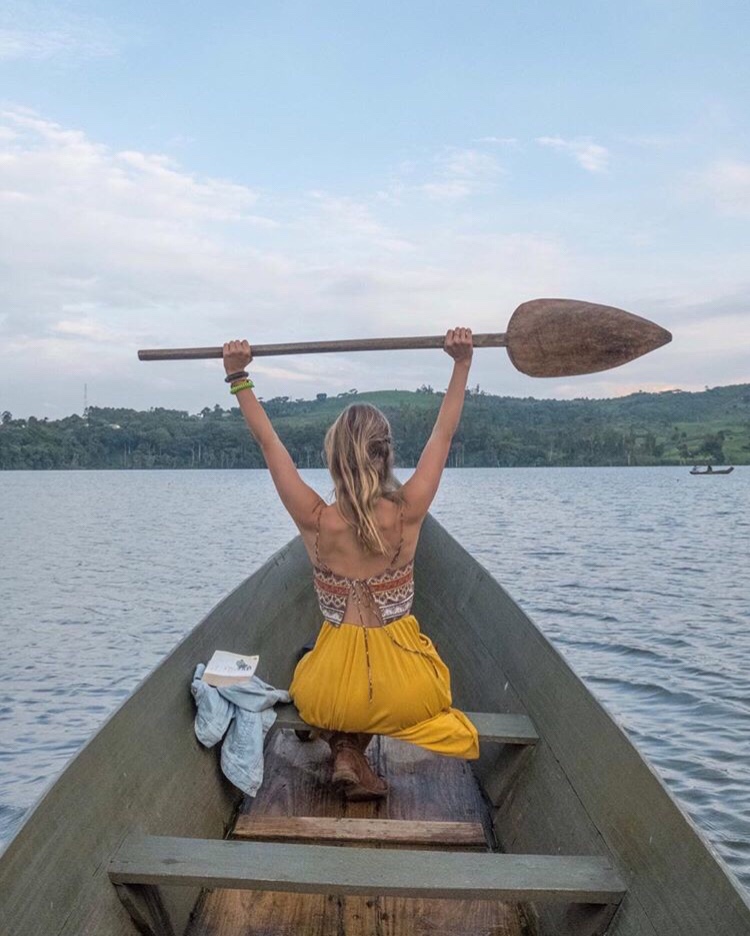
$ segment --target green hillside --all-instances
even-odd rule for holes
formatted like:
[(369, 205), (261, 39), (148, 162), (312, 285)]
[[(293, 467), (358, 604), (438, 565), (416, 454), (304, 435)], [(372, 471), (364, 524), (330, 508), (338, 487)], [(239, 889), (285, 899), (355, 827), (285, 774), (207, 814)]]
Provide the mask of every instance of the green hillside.
[[(615, 399), (544, 400), (494, 396), (475, 388), (467, 390), (463, 417), (449, 456), (449, 466), (657, 465), (662, 464), (750, 464), (750, 383), (695, 392), (638, 393)], [(142, 410), (89, 407), (85, 417), (74, 415), (55, 421), (44, 419), (16, 419), (6, 410), (0, 420), (0, 469), (264, 467), (263, 456), (250, 434), (238, 406), (226, 410), (217, 404), (196, 414), (161, 408)], [(323, 434), (339, 412), (351, 402), (369, 402), (381, 408), (391, 421), (399, 466), (414, 466), (433, 426), (443, 394), (427, 387), (414, 391), (347, 392), (332, 398), (320, 393), (313, 401), (280, 397), (262, 402), (299, 467), (322, 467)]]

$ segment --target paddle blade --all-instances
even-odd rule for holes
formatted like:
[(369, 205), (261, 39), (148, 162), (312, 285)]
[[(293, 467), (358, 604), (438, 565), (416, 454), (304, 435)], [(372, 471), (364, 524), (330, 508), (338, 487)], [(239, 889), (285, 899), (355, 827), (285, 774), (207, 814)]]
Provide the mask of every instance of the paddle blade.
[(521, 372), (533, 377), (562, 377), (599, 372), (622, 365), (662, 346), (671, 341), (672, 334), (649, 320), (617, 308), (575, 300), (557, 299), (537, 299), (518, 305), (507, 327), (507, 350), (513, 364)]

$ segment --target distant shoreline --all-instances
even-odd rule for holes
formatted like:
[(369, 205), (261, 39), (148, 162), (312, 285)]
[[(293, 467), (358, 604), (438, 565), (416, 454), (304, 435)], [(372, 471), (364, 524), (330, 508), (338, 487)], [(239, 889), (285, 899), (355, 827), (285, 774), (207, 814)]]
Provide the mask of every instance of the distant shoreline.
[[(196, 471), (200, 472), (213, 471), (219, 472), (230, 471), (268, 471), (267, 467), (261, 466), (226, 468), (214, 467), (156, 467), (100, 467), (30, 468), (0, 468), (0, 472), (10, 473), (17, 472), (62, 472), (66, 473), (106, 471), (119, 472), (139, 472)], [(476, 465), (457, 467), (446, 466), (445, 471), (459, 471), (463, 472), (491, 470), (515, 470), (519, 469), (530, 470), (593, 470), (625, 468), (629, 470), (664, 468), (681, 468), (690, 473), (691, 464), (677, 464), (663, 463), (648, 465), (616, 465), (518, 465), (508, 466), (486, 465)], [(300, 467), (300, 471), (320, 471), (327, 472), (327, 468), (322, 467), (308, 468)], [(413, 471), (415, 466), (394, 465), (396, 470)], [(727, 465), (714, 465), (713, 467), (716, 474), (718, 468), (731, 467)], [(747, 467), (740, 465), (734, 465), (736, 473), (737, 467)]]
[[(742, 466), (750, 463), (750, 383), (694, 392), (637, 393), (613, 399), (552, 400), (493, 396), (476, 387), (467, 389), (463, 415), (446, 463), (447, 468), (562, 467)], [(113, 470), (266, 468), (262, 454), (246, 425), (238, 405), (228, 410), (217, 404), (196, 414), (159, 407), (144, 411), (122, 408), (88, 407), (84, 416), (75, 414), (58, 420), (16, 419), (6, 410), (0, 423), (0, 470)], [(361, 401), (382, 408), (391, 423), (397, 461), (405, 468), (416, 465), (434, 423), (444, 394), (427, 385), (415, 391), (376, 391), (359, 394), (355, 389), (332, 398), (321, 392), (312, 400), (279, 397), (261, 401), (298, 468), (324, 468), (323, 437), (328, 427), (345, 406)]]

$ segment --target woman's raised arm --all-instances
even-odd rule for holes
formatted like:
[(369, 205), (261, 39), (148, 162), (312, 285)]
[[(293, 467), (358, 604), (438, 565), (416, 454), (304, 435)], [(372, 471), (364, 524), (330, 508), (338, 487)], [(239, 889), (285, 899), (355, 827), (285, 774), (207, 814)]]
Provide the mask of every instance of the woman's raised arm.
[[(288, 451), (279, 438), (267, 414), (250, 387), (238, 391), (235, 395), (250, 430), (260, 447), (278, 493), (285, 507), (298, 527), (302, 529), (311, 529), (314, 524), (314, 510), (322, 499), (318, 493), (303, 481)], [(252, 361), (252, 352), (248, 341), (229, 341), (223, 345), (223, 359), (227, 375), (243, 370)], [(232, 386), (242, 381), (232, 381)]]
[(447, 331), (444, 349), (454, 360), (453, 372), (432, 432), (424, 448), (413, 475), (401, 487), (412, 518), (424, 517), (438, 489), (443, 470), (449, 453), (453, 437), (460, 421), (473, 351), (471, 330), (467, 328), (456, 328)]

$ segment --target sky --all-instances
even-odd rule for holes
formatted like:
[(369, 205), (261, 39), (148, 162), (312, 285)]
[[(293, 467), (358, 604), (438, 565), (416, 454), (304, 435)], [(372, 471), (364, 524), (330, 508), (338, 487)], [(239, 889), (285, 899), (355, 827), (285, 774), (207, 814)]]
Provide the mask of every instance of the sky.
[[(232, 406), (221, 361), (139, 362), (137, 349), (212, 346), (243, 337), (255, 344), (328, 339), (442, 334), (459, 324), (480, 332), (502, 332), (518, 304), (542, 296), (582, 299), (630, 310), (673, 331), (672, 344), (617, 369), (573, 378), (530, 378), (516, 371), (502, 349), (476, 350), (469, 381), (491, 394), (556, 398), (599, 397), (750, 382), (750, 8), (745, 0), (634, 0), (627, 4), (596, 0), (345, 2), (283, 0), (213, 4), (8, 0), (0, 6), (0, 411), (58, 419), (89, 406), (164, 407), (196, 412), (208, 405)], [(447, 386), (452, 362), (441, 350), (263, 357), (250, 365), (258, 397), (310, 398), (320, 392)]]

